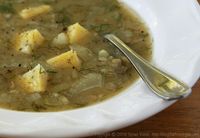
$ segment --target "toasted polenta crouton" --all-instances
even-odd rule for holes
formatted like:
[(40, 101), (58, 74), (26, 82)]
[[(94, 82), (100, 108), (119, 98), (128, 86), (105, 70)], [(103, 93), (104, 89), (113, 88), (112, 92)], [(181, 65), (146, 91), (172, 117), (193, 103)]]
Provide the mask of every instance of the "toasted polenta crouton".
[(43, 5), (36, 7), (32, 7), (24, 9), (19, 13), (22, 18), (25, 19), (29, 19), (37, 16), (43, 14), (50, 12), (52, 8), (48, 5)]
[(33, 29), (35, 30), (28, 31), (20, 34), (16, 37), (15, 49), (20, 52), (27, 54), (31, 54), (34, 49), (41, 45), (42, 45), (43, 41), (44, 43), (44, 38), (41, 34), (37, 29)]
[(48, 64), (55, 68), (61, 68), (59, 69), (68, 68), (75, 68), (79, 70), (81, 66), (81, 62), (77, 55), (78, 54), (74, 51), (72, 50), (67, 52), (57, 56), (48, 60), (47, 61)]
[(21, 76), (17, 77), (16, 82), (17, 86), (18, 86), (24, 90), (26, 92), (32, 93), (37, 92), (45, 92), (46, 90), (48, 75), (44, 68), (43, 68), (39, 63), (36, 67), (26, 73)]
[(81, 44), (86, 41), (87, 41), (89, 37), (89, 33), (90, 34), (88, 30), (83, 27), (78, 23), (74, 24), (68, 27), (68, 29), (67, 33), (69, 40), (70, 44)]

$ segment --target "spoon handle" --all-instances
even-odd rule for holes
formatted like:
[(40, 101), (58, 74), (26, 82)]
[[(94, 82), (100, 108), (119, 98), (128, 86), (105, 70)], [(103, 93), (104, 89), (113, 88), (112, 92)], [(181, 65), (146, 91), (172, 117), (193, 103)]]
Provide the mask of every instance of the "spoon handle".
[(160, 97), (165, 100), (174, 100), (184, 98), (188, 96), (191, 92), (191, 88), (184, 83), (178, 80), (164, 72), (160, 70), (152, 65), (147, 61), (140, 56), (130, 48), (116, 36), (112, 34), (105, 35), (105, 37), (108, 40), (121, 51), (124, 53), (133, 65), (143, 80), (152, 91), (153, 92)]

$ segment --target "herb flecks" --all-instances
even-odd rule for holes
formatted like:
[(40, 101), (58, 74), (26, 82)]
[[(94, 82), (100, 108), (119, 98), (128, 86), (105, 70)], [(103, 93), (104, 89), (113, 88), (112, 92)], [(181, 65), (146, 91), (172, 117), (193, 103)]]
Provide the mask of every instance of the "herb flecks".
[(110, 30), (111, 25), (109, 24), (101, 24), (99, 25), (91, 25), (90, 28), (95, 31), (99, 33), (108, 33)]
[(57, 12), (56, 21), (57, 24), (67, 25), (71, 24), (71, 21), (69, 13), (67, 13), (65, 9), (61, 9), (61, 10)]
[(53, 70), (48, 70), (45, 72), (53, 74), (59, 73)]
[(15, 13), (15, 9), (14, 9), (12, 4), (10, 3), (1, 3), (0, 6), (0, 13)]

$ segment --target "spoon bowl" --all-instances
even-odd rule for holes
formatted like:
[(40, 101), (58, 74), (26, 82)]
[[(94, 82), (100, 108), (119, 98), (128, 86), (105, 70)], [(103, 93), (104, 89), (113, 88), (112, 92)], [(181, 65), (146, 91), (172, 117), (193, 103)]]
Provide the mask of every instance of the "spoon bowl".
[(187, 97), (191, 92), (191, 88), (188, 86), (183, 82), (177, 79), (154, 66), (144, 59), (130, 48), (116, 36), (112, 34), (108, 34), (104, 36), (111, 44), (119, 49), (129, 60), (135, 68), (138, 73), (143, 80), (152, 91), (153, 92), (160, 97), (165, 100), (175, 100)]

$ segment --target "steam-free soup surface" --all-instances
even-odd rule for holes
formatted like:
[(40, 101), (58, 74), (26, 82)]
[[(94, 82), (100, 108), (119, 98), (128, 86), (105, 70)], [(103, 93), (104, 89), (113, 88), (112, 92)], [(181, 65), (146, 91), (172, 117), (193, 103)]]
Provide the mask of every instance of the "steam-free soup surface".
[(99, 102), (109, 98), (117, 94), (134, 82), (138, 77), (136, 72), (125, 56), (115, 48), (103, 40), (103, 34), (112, 33), (119, 37), (135, 51), (147, 60), (151, 59), (151, 39), (147, 28), (137, 16), (129, 13), (124, 7), (115, 0), (8, 0), (0, 0), (0, 69), (0, 106), (4, 108), (22, 111), (37, 111), (35, 112), (58, 111), (79, 108)]

